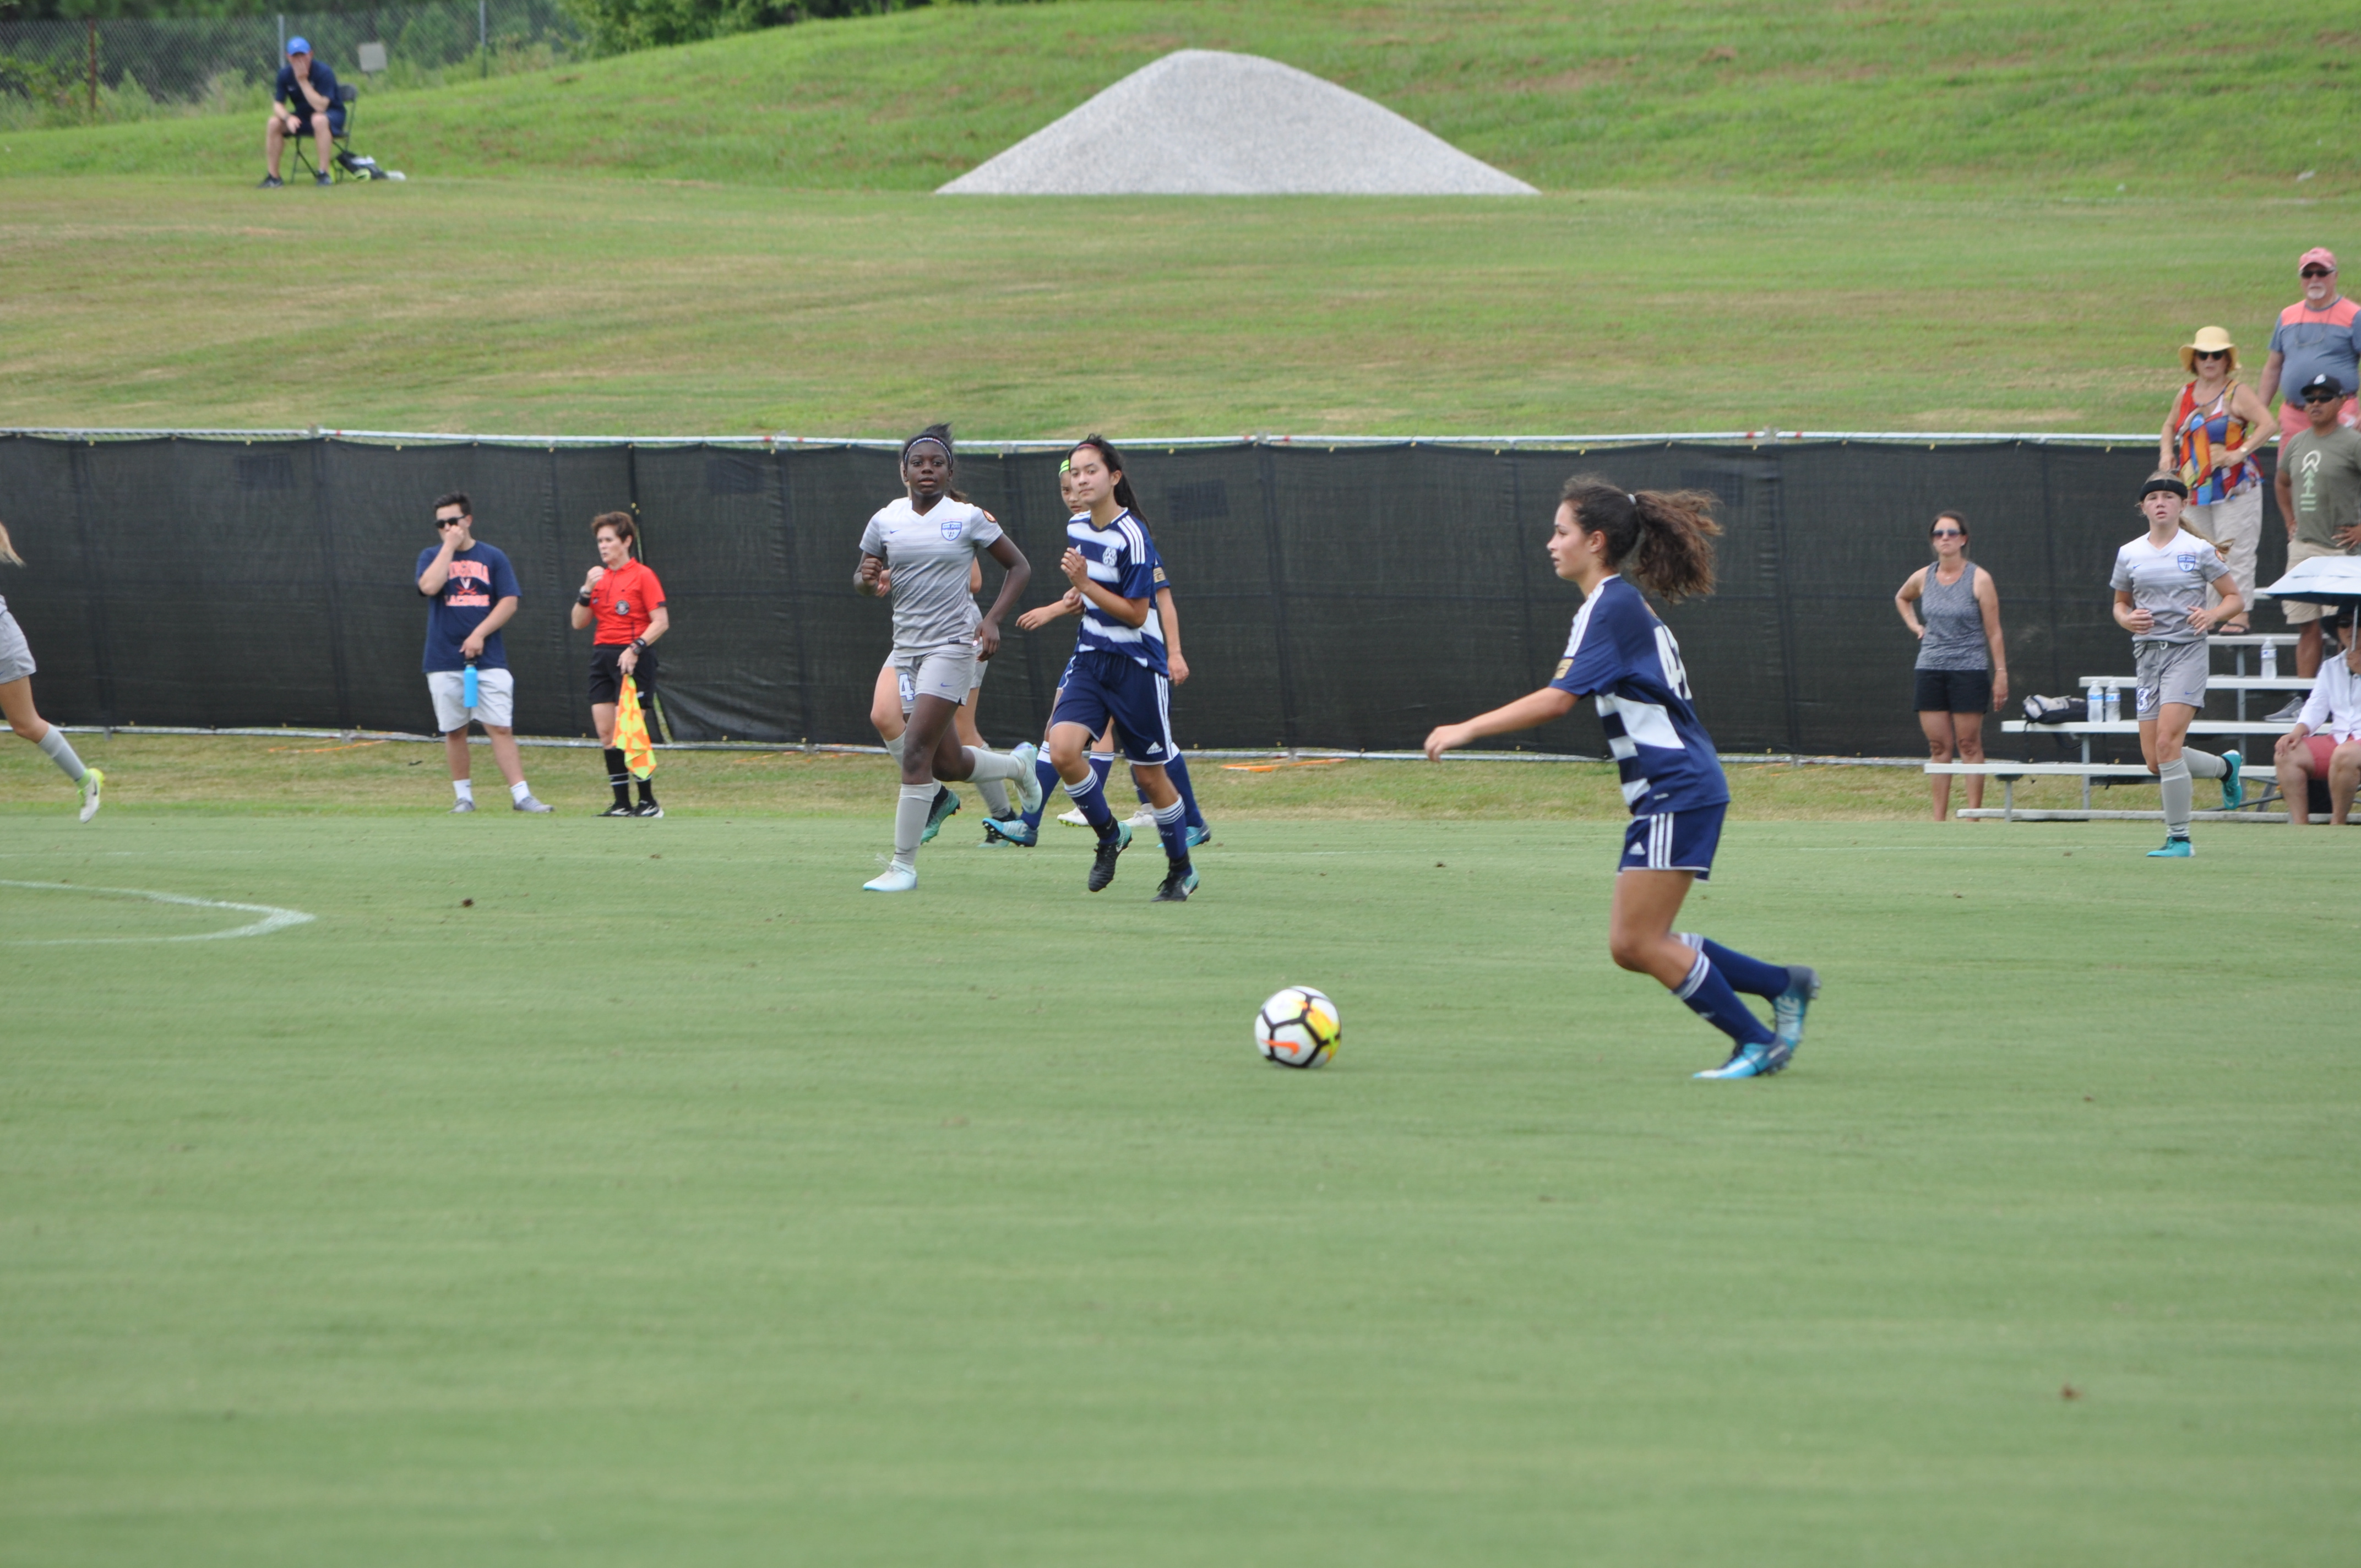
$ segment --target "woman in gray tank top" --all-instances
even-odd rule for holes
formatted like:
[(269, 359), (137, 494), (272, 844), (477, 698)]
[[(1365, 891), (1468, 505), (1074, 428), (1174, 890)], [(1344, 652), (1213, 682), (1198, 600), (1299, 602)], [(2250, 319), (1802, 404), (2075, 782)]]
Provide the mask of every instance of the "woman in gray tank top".
[[(1967, 524), (1957, 511), (1939, 512), (1929, 531), (1937, 560), (1914, 573), (1895, 594), (1895, 605), (1903, 621), (1921, 641), (1916, 667), (1916, 706), (1932, 762), (1984, 762), (1981, 728), (1985, 711), (2000, 709), (2007, 698), (2007, 675), (1996, 588), (1991, 576), (1967, 558)], [(1944, 820), (1949, 815), (1951, 774), (1929, 774), (1934, 819)], [(1984, 775), (1965, 774), (1969, 807), (1982, 807)]]

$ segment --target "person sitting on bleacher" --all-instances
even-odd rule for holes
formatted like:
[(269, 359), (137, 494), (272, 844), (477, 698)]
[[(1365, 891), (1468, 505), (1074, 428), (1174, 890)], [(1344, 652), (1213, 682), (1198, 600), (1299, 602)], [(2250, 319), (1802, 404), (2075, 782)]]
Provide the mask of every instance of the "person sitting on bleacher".
[(2349, 611), (2340, 625), (2344, 645), (2340, 656), (2324, 658), (2296, 725), (2277, 742), (2276, 759), (2279, 785), (2286, 800), (2290, 826), (2309, 826), (2310, 783), (2316, 778), (2327, 782), (2333, 825), (2345, 825), (2361, 779), (2361, 627), (2355, 626), (2361, 610)]
[(287, 40), (287, 63), (279, 71), (266, 137), (267, 174), (261, 188), (279, 188), (284, 183), (279, 172), (284, 143), (309, 130), (314, 138), (318, 159), (315, 184), (331, 185), (330, 161), (334, 152), (335, 134), (341, 130), (346, 112), (332, 69), (313, 59), (307, 40), (299, 36)]

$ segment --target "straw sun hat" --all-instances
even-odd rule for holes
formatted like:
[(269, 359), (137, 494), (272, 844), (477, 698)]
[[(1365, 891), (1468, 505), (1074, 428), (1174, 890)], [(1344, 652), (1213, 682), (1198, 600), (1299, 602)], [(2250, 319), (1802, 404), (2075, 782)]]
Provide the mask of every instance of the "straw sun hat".
[(2208, 325), (2198, 330), (2192, 341), (2180, 347), (2180, 356), (2184, 368), (2193, 374), (2195, 355), (2199, 352), (2228, 352), (2228, 370), (2235, 373), (2238, 363), (2235, 345), (2225, 330), (2216, 326)]

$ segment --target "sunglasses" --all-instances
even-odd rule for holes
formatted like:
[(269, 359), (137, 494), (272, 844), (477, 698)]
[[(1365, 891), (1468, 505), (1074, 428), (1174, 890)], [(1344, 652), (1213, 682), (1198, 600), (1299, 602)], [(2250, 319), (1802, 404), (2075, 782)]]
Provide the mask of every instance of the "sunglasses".
[(2197, 360), (2212, 360), (2227, 358), (2226, 351), (2196, 351), (2193, 355), (2193, 358)]
[(2334, 275), (2330, 269), (2315, 266), (2302, 269), (2301, 276), (2306, 279), (2325, 278)]
[(434, 520), (439, 528), (456, 525), (467, 521), (467, 513), (455, 516), (445, 517), (437, 514)]
[(2312, 396), (2308, 396), (2303, 400), (2306, 406), (2336, 404), (2343, 400), (2341, 394), (2323, 394)]
[(1952, 538), (1965, 538), (1964, 532), (1958, 530), (1937, 530), (1932, 532), (1932, 537), (1938, 539)]

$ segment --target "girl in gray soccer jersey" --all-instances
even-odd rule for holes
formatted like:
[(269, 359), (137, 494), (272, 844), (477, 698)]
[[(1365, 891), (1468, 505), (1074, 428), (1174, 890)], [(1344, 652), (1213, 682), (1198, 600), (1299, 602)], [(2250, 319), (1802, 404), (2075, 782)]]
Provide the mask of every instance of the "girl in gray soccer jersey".
[[(16, 735), (38, 747), (80, 789), (82, 799), (80, 820), (88, 823), (99, 809), (104, 778), (102, 770), (84, 766), (60, 730), (38, 715), (31, 694), (30, 678), (37, 668), (21, 630), (0, 598), (0, 712)], [(0, 563), (22, 566), (5, 527), (0, 524)]]
[[(2114, 620), (2134, 636), (2138, 725), (2145, 761), (2158, 776), (2169, 838), (2151, 858), (2186, 858), (2193, 853), (2188, 832), (2192, 806), (2192, 775), (2222, 780), (2224, 809), (2234, 809), (2243, 802), (2237, 751), (2220, 756), (2184, 746), (2186, 729), (2203, 706), (2209, 663), (2206, 634), (2246, 610), (2215, 546), (2180, 526), (2188, 488), (2177, 477), (2160, 472), (2146, 481), (2138, 507), (2148, 521), (2147, 532), (2119, 549), (2111, 579)], [(2209, 609), (2205, 605), (2209, 583), (2224, 597)]]
[[(901, 458), (906, 496), (879, 510), (863, 531), (855, 590), (874, 598), (882, 575), (891, 568), (895, 665), (912, 684), (913, 702), (907, 727), (891, 749), (901, 761), (902, 783), (896, 812), (893, 859), (884, 873), (863, 885), (869, 891), (906, 892), (917, 886), (915, 861), (940, 780), (997, 779), (1014, 782), (1029, 810), (1038, 799), (1030, 743), (1008, 754), (961, 744), (952, 719), (972, 688), (975, 659), (997, 652), (1002, 615), (1021, 595), (1031, 576), (1025, 556), (982, 509), (949, 496), (955, 462), (949, 428), (935, 424), (906, 443)], [(989, 554), (1006, 572), (992, 609), (979, 615), (969, 583), (977, 554)]]

